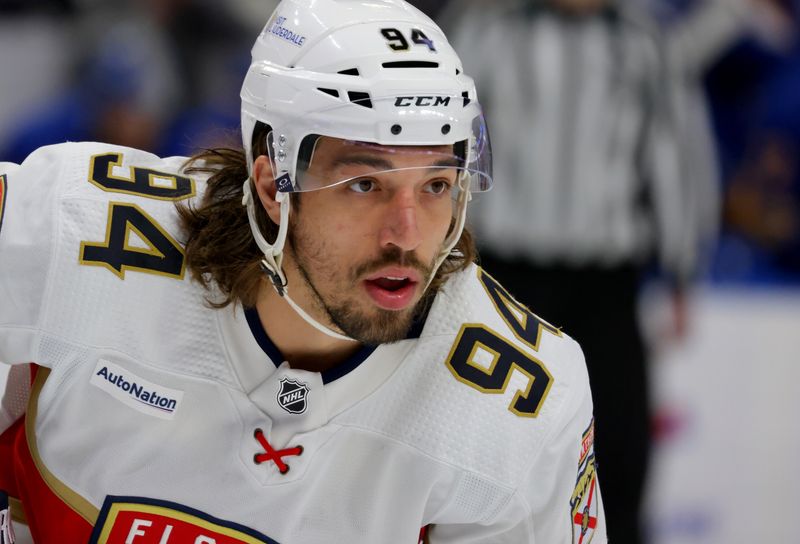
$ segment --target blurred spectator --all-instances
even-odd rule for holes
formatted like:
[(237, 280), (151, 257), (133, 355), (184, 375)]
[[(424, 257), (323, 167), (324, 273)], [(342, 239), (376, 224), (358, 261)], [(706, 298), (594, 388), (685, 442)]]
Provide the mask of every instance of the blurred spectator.
[(162, 130), (177, 105), (178, 82), (174, 59), (159, 27), (139, 12), (116, 13), (91, 18), (91, 23), (84, 22), (80, 27), (73, 82), (67, 90), (50, 103), (43, 106), (29, 118), (20, 120), (17, 130), (10, 135), (8, 148), (2, 154), (10, 160), (21, 161), (33, 150), (43, 145), (70, 140), (101, 140), (151, 150), (158, 150)]
[(239, 141), (240, 87), (250, 61), (251, 36), (261, 28), (249, 28), (257, 20), (261, 27), (278, 4), (273, 0), (260, 1), (252, 6), (253, 12), (248, 20), (242, 20), (240, 12), (232, 9), (237, 3), (223, 3), (206, 0), (147, 0), (150, 11), (155, 14), (168, 39), (177, 61), (182, 87), (181, 106), (165, 137), (163, 155), (191, 155), (200, 148), (207, 148)]
[(749, 6), (748, 24), (736, 42), (708, 74), (707, 83), (717, 137), (722, 179), (725, 191), (722, 236), (713, 262), (712, 279), (721, 282), (796, 283), (800, 280), (792, 255), (796, 251), (797, 226), (791, 228), (792, 216), (797, 216), (797, 176), (792, 157), (800, 141), (797, 117), (798, 92), (797, 69), (798, 6), (781, 0), (755, 0)]
[(713, 164), (706, 159), (704, 172), (694, 172), (680, 161), (681, 137), (693, 131), (672, 113), (681, 81), (674, 79), (677, 67), (666, 64), (667, 52), (647, 19), (629, 5), (601, 0), (509, 0), (490, 2), (456, 0), (441, 18), (454, 21), (451, 37), (469, 72), (475, 77), (493, 129), (496, 183), (492, 198), (476, 204), (471, 217), (482, 246), (482, 265), (535, 312), (576, 338), (585, 351), (595, 402), (597, 460), (611, 543), (641, 543), (640, 509), (649, 451), (649, 400), (644, 348), (637, 320), (637, 299), (643, 274), (655, 259), (675, 290), (676, 312), (683, 312), (682, 293), (695, 268), (700, 240), (713, 231), (714, 219), (703, 221), (702, 212), (715, 214)]
[[(699, 221), (694, 227), (699, 239), (709, 244), (715, 241), (719, 229), (720, 173), (716, 141), (714, 136), (711, 117), (703, 84), (705, 75), (722, 54), (745, 33), (753, 18), (753, 7), (748, 0), (702, 0), (687, 5), (684, 1), (677, 6), (666, 1), (650, 7), (661, 17), (661, 31), (670, 83), (669, 92), (681, 159), (681, 182), (685, 187), (684, 220)], [(707, 270), (713, 247), (698, 246), (700, 268)], [(666, 14), (666, 8), (671, 5), (675, 10)]]
[(70, 48), (72, 43), (67, 26), (72, 19), (64, 15), (66, 11), (62, 2), (23, 2), (0, 0), (0, 67), (4, 76), (0, 80), (0, 150), (4, 147), (12, 127), (40, 104), (50, 100), (62, 90), (68, 72), (67, 67), (72, 59)]
[(731, 177), (725, 202), (726, 235), (722, 251), (729, 260), (723, 262), (735, 270), (727, 270), (729, 276), (737, 273), (737, 263), (732, 261), (732, 253), (739, 253), (738, 273), (760, 281), (800, 283), (800, 163), (800, 67), (800, 43), (784, 59), (775, 65), (759, 90), (752, 122), (753, 130), (747, 144), (745, 156)]
[(790, 280), (789, 276), (796, 278), (800, 275), (800, 190), (798, 186), (798, 142), (771, 134), (759, 147), (731, 183), (726, 200), (726, 222), (730, 231), (752, 246), (750, 250), (752, 258), (763, 262), (760, 272), (763, 280), (767, 274), (774, 280)]
[[(221, 8), (209, 2), (178, 0), (136, 2), (117, 0), (102, 5), (83, 0), (79, 19), (68, 23), (76, 36), (71, 62), (74, 67), (72, 81), (67, 89), (29, 115), (17, 117), (2, 154), (7, 160), (20, 161), (37, 147), (67, 140), (98, 140), (144, 149), (163, 155), (190, 154), (198, 148), (212, 146), (229, 139), (231, 131), (236, 134), (239, 120), (238, 88), (249, 61), (249, 45), (241, 24)], [(266, 11), (258, 18), (262, 20), (269, 15)]]

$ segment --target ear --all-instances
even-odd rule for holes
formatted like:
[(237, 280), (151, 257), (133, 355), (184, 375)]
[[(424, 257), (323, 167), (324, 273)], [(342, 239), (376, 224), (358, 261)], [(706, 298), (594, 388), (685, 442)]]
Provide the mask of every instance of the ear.
[(269, 159), (266, 155), (260, 155), (255, 161), (253, 165), (253, 173), (255, 188), (261, 203), (269, 217), (276, 225), (279, 224), (280, 214), (280, 203), (276, 201), (277, 188), (275, 183), (273, 171), (271, 163)]

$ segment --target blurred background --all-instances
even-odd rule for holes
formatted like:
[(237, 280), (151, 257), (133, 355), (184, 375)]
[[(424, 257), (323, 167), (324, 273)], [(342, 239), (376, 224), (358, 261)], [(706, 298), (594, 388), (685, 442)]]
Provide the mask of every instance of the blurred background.
[[(495, 145), (496, 188), (473, 204), (471, 222), (492, 265), (511, 274), (533, 264), (561, 276), (575, 269), (603, 272), (619, 262), (634, 270), (636, 319), (645, 352), (650, 453), (644, 488), (643, 541), (661, 544), (800, 542), (791, 520), (800, 506), (800, 477), (794, 467), (800, 448), (800, 298), (800, 1), (788, 0), (412, 0), (446, 29), (470, 74), (475, 74)], [(239, 88), (249, 62), (249, 48), (276, 5), (273, 0), (0, 0), (0, 160), (20, 162), (38, 146), (70, 140), (98, 140), (137, 147), (163, 155), (188, 155), (202, 147), (239, 144)], [(576, 212), (574, 207), (595, 190), (592, 200), (626, 198), (625, 190), (581, 179), (583, 148), (594, 148), (617, 136), (595, 131), (591, 113), (605, 110), (603, 92), (611, 97), (648, 92), (630, 111), (622, 109), (617, 121), (647, 128), (652, 151), (638, 149), (639, 133), (631, 129), (631, 200), (658, 211), (650, 223), (643, 215), (641, 232), (654, 232), (650, 244), (645, 236), (632, 236), (634, 251), (615, 262), (603, 258), (609, 245), (591, 238), (592, 226), (576, 229), (576, 240), (519, 240), (500, 220), (503, 198), (520, 200), (514, 182), (536, 168), (513, 167), (514, 157), (536, 152), (563, 155), (559, 164), (574, 177), (564, 209), (585, 218), (595, 211)], [(596, 48), (575, 46), (599, 32), (587, 20), (603, 24), (616, 57), (595, 56)], [(547, 73), (561, 74), (560, 104), (548, 106)], [(522, 294), (523, 288), (508, 288), (544, 318), (572, 328)], [(583, 243), (597, 254), (559, 254), (545, 245), (578, 247)], [(531, 200), (528, 232), (545, 232), (552, 220), (537, 226), (536, 200)], [(559, 135), (565, 123), (579, 124), (590, 123), (572, 139)], [(629, 372), (607, 367), (604, 372), (625, 388)], [(557, 13), (558, 25), (541, 24), (540, 13)], [(605, 343), (624, 347), (630, 340), (623, 333)], [(502, 108), (516, 100), (534, 114)], [(625, 432), (615, 440), (627, 448)], [(616, 213), (613, 205), (596, 213)], [(615, 298), (597, 304), (613, 307)], [(550, 118), (557, 109), (566, 116)]]

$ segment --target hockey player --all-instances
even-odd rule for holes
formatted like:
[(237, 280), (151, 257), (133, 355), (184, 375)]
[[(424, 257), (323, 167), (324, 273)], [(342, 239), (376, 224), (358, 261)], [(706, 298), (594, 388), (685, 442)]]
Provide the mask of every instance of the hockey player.
[(20, 165), (0, 162), (0, 360), (12, 365), (3, 406), (5, 429), (0, 446), (0, 488), (9, 496), (10, 516), (26, 525), (36, 543), (412, 543), (421, 537), (432, 543), (604, 543), (603, 513), (594, 463), (591, 398), (582, 354), (574, 340), (533, 315), (472, 261), (476, 255), (464, 223), (470, 195), (492, 186), (489, 138), (473, 85), (436, 24), (401, 0), (283, 0), (258, 38), (242, 91), (243, 151), (211, 150), (193, 158), (159, 158), (138, 150), (94, 143), (70, 143), (39, 149)]

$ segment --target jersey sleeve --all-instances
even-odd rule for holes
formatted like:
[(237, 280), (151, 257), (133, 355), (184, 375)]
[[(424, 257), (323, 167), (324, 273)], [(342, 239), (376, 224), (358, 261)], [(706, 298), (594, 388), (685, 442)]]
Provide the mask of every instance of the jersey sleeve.
[(38, 339), (37, 325), (41, 318), (46, 295), (57, 227), (56, 201), (62, 164), (61, 146), (51, 146), (34, 152), (21, 165), (0, 162), (0, 261), (0, 362), (11, 364), (27, 363), (33, 360)]
[(543, 544), (603, 544), (607, 543), (604, 513), (594, 457), (592, 401), (586, 369), (580, 349), (574, 341), (568, 340), (575, 346), (576, 376), (571, 384), (570, 400), (565, 404), (558, 422), (547, 436), (544, 444), (527, 470), (521, 478), (516, 493), (492, 523), (433, 526), (429, 534), (429, 544)]
[(605, 519), (594, 451), (594, 430), (593, 407), (589, 381), (582, 353), (577, 343), (573, 342), (580, 361), (572, 399), (563, 415), (562, 424), (554, 429), (541, 453), (527, 475), (524, 489), (526, 501), (529, 505), (534, 522), (532, 529), (535, 538), (519, 542), (587, 543), (602, 544), (607, 542)]
[(32, 362), (50, 368), (69, 360), (81, 350), (99, 348), (135, 350), (145, 343), (135, 341), (136, 333), (147, 336), (160, 329), (148, 320), (155, 307), (167, 307), (167, 298), (189, 288), (187, 278), (176, 203), (195, 197), (197, 189), (195, 180), (180, 173), (185, 157), (160, 158), (144, 151), (101, 143), (81, 142), (44, 147), (31, 154), (22, 164), (0, 163), (4, 192), (4, 210), (0, 232), (0, 362), (11, 364)]

